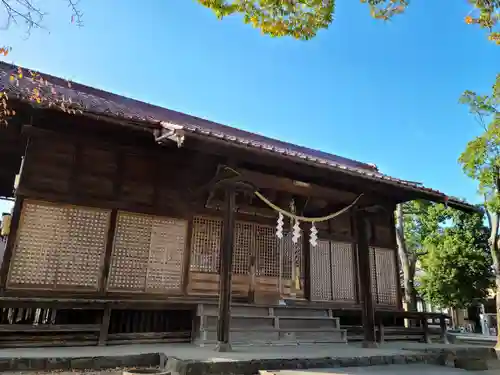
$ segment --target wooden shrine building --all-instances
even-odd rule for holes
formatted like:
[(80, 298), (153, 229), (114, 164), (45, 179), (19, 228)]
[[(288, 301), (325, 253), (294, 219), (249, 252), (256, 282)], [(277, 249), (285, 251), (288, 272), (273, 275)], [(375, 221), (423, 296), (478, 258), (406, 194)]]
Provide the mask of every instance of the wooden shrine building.
[[(130, 342), (194, 342), (198, 344), (218, 344), (221, 351), (230, 344), (267, 343), (335, 342), (360, 339), (369, 344), (392, 336), (429, 339), (426, 329), (427, 316), (405, 314), (402, 309), (393, 213), (397, 203), (419, 198), (444, 203), (462, 210), (473, 210), (468, 204), (417, 184), (385, 176), (374, 166), (257, 135), (78, 84), (0, 63), (0, 80), (3, 88), (0, 109), (8, 125), (0, 127), (0, 195), (14, 199), (13, 215), (3, 220), (3, 256), (0, 272), (0, 346), (111, 344)], [(422, 319), (422, 328), (404, 330), (403, 317)]]

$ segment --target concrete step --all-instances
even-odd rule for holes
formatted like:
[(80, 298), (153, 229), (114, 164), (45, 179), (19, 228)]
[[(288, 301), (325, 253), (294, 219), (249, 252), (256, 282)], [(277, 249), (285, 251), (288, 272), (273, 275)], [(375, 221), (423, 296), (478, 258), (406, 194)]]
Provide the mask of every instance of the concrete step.
[[(287, 330), (281, 329), (265, 330), (249, 327), (246, 329), (242, 328), (238, 329), (231, 329), (230, 334), (230, 340), (231, 344), (243, 346), (260, 345), (294, 345), (303, 344), (326, 343), (346, 343), (346, 332), (342, 330), (334, 329), (327, 330), (323, 329), (318, 330), (302, 329)], [(200, 346), (216, 344), (217, 333), (215, 329), (200, 330), (198, 337), (193, 341)]]
[[(230, 324), (231, 330), (233, 329), (252, 327), (255, 329), (273, 329), (275, 324), (275, 318), (271, 316), (231, 316)], [(200, 329), (215, 329), (217, 326), (218, 316), (201, 316), (200, 319)]]
[[(327, 329), (331, 328), (338, 329), (340, 328), (340, 323), (338, 318), (330, 317), (303, 317), (299, 316), (295, 317), (284, 317), (262, 316), (254, 316), (232, 315), (231, 318), (231, 327), (242, 327), (251, 326), (256, 328), (263, 327), (293, 329), (297, 328), (304, 329)], [(217, 316), (209, 315), (200, 316), (200, 328), (207, 328), (216, 327), (218, 318)]]
[[(280, 317), (312, 317), (323, 318), (332, 317), (332, 313), (331, 309), (322, 308), (316, 307), (292, 306), (273, 305), (237, 304), (231, 304), (231, 314), (235, 315), (256, 316), (263, 316), (270, 315)], [(208, 315), (218, 315), (218, 305), (215, 303), (204, 303), (197, 306), (197, 316)]]

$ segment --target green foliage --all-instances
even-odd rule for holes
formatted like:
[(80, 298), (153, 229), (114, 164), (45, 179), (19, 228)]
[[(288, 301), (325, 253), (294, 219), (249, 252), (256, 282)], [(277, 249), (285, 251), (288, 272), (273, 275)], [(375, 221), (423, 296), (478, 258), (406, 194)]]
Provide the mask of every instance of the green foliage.
[(460, 97), (460, 102), (469, 106), (470, 111), (484, 130), (484, 132), (468, 143), (466, 149), (460, 156), (459, 160), (466, 175), (478, 181), (479, 185), (479, 191), (485, 198), (485, 202), (489, 211), (496, 213), (500, 212), (500, 99), (500, 74), (498, 74), (490, 95), (480, 95), (471, 91), (467, 91)]
[(484, 300), (488, 294), (488, 290), (493, 284), (493, 273), (491, 257), (488, 252), (489, 247), (488, 243), (489, 231), (484, 225), (484, 214), (468, 214), (460, 211), (450, 210), (451, 226), (444, 228), (441, 236), (433, 238), (431, 242), (427, 244), (427, 254), (420, 259), (423, 272), (419, 279), (419, 292), (428, 301), (435, 305), (443, 307), (455, 307), (462, 308), (467, 307), (478, 301)]
[[(202, 5), (214, 11), (217, 17), (221, 19), (226, 16), (237, 14), (243, 15), (244, 22), (260, 29), (262, 33), (276, 37), (289, 36), (299, 39), (307, 40), (315, 36), (319, 30), (328, 28), (334, 18), (335, 0), (206, 0), (196, 0)], [(483, 28), (490, 30), (489, 39), (500, 45), (500, 33), (493, 30), (499, 20), (498, 11), (500, 7), (500, 0), (468, 0), (471, 5), (471, 11), (465, 18), (465, 22), (469, 24), (476, 24)], [(367, 3), (371, 14), (375, 19), (388, 20), (395, 15), (403, 13), (409, 4), (409, 0), (361, 0), (362, 3)]]
[(440, 226), (448, 218), (448, 214), (444, 205), (421, 200), (417, 200), (404, 203), (403, 206), (404, 236), (408, 254), (415, 254), (417, 258), (425, 251), (425, 245), (432, 242), (435, 238), (439, 236), (441, 231)]
[(447, 218), (447, 214), (444, 206), (440, 204), (435, 204), (425, 201), (411, 201), (398, 206), (396, 211), (397, 225), (396, 231), (398, 246), (398, 252), (401, 265), (401, 275), (404, 291), (404, 299), (408, 310), (417, 310), (416, 301), (415, 276), (419, 259), (426, 253), (425, 245), (433, 242), (434, 239), (438, 237), (441, 231), (440, 226)]

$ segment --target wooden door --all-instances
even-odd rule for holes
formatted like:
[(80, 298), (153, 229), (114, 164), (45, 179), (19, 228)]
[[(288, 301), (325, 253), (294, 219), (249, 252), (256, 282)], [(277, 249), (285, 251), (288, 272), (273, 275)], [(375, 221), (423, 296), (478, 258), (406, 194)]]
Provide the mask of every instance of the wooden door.
[(248, 296), (252, 288), (251, 285), (251, 260), (254, 248), (255, 230), (253, 223), (243, 222), (236, 222), (235, 225), (232, 273), (232, 294), (239, 297)]
[(351, 243), (338, 242), (326, 240), (318, 240), (317, 246), (310, 249), (310, 260), (311, 268), (310, 272), (311, 282), (311, 299), (319, 301), (335, 301), (356, 303), (356, 282), (354, 258), (354, 249)]

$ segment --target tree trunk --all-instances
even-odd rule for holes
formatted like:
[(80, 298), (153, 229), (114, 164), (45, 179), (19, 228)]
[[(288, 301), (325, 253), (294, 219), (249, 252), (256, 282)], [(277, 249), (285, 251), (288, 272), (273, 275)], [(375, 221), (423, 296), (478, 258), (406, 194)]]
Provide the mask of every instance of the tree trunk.
[(408, 253), (408, 251), (404, 236), (404, 220), (402, 204), (398, 204), (396, 210), (396, 236), (398, 248), (398, 252), (402, 267), (403, 275), (404, 301), (407, 311), (417, 311), (416, 292), (414, 286), (414, 280), (416, 264), (416, 261), (415, 257)]
[(489, 242), (493, 265), (495, 277), (496, 294), (496, 306), (497, 328), (497, 341), (496, 348), (499, 349), (500, 347), (500, 262), (498, 238), (499, 218), (499, 214), (495, 212), (491, 214), (486, 208), (486, 213), (488, 220), (490, 228), (490, 237)]

